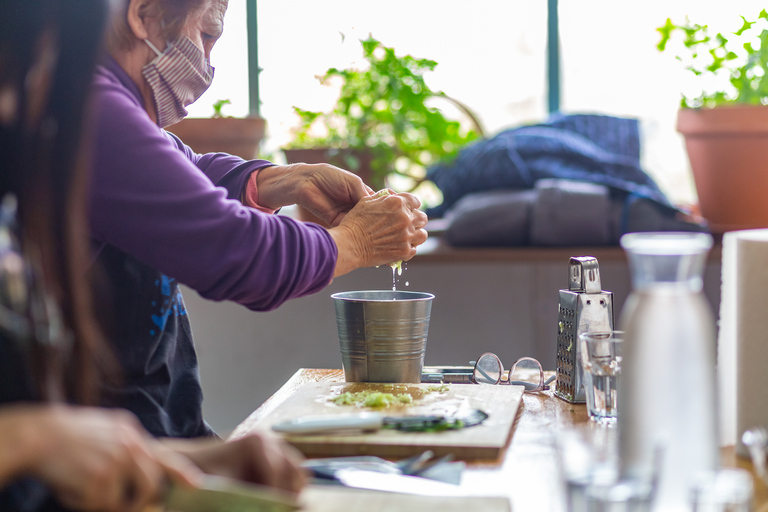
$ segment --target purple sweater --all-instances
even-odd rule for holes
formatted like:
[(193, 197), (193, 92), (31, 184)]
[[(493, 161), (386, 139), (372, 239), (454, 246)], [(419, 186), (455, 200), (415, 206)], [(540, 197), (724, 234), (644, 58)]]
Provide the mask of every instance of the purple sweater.
[(97, 68), (94, 83), (95, 114), (95, 139), (89, 214), (96, 279), (106, 277), (98, 295), (98, 305), (107, 307), (100, 313), (124, 373), (121, 386), (107, 389), (105, 405), (131, 408), (154, 435), (190, 437), (209, 433), (200, 414), (201, 395), (195, 355), (185, 308), (177, 284), (182, 282), (211, 300), (232, 300), (254, 310), (271, 310), (289, 299), (317, 292), (331, 282), (337, 255), (336, 247), (328, 232), (316, 225), (300, 223), (284, 216), (268, 215), (245, 206), (239, 200), (251, 172), (273, 164), (263, 160), (248, 161), (222, 153), (197, 155), (176, 137), (154, 125), (144, 108), (138, 87), (112, 58)]

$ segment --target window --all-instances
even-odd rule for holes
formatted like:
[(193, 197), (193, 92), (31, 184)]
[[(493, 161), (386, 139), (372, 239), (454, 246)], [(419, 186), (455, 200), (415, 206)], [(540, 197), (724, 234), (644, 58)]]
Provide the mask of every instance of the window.
[[(313, 110), (328, 110), (336, 100), (336, 90), (320, 85), (316, 77), (330, 67), (346, 67), (362, 61), (359, 40), (371, 34), (398, 53), (438, 61), (437, 69), (426, 77), (430, 85), (468, 105), (477, 114), (489, 136), (505, 128), (543, 120), (547, 117), (546, 51), (547, 1), (514, 0), (391, 0), (385, 3), (368, 0), (258, 0), (261, 115), (267, 119), (267, 138), (261, 146), (265, 154), (279, 162), (283, 160), (279, 148), (290, 141), (290, 130), (296, 123), (292, 106)], [(643, 136), (643, 166), (674, 202), (694, 202), (695, 194), (682, 139), (674, 127), (685, 74), (671, 55), (661, 54), (655, 49), (659, 38), (655, 29), (669, 17), (682, 22), (687, 14), (695, 21), (712, 25), (736, 19), (739, 14), (755, 17), (764, 6), (758, 0), (731, 0), (728, 4), (696, 1), (649, 0), (645, 2), (618, 2), (614, 0), (560, 0), (561, 110), (566, 113), (595, 113), (640, 118)], [(212, 102), (229, 97), (232, 103), (224, 113), (243, 117), (248, 110), (245, 0), (231, 0), (225, 21), (225, 35), (213, 51), (212, 62), (217, 71), (213, 86), (190, 110), (191, 116), (209, 116)]]
[(561, 52), (561, 109), (565, 112), (590, 112), (638, 118), (641, 122), (643, 167), (655, 180), (673, 202), (692, 204), (697, 200), (682, 137), (676, 130), (676, 118), (682, 91), (689, 77), (672, 55), (659, 53), (656, 47), (661, 35), (655, 30), (669, 18), (681, 24), (687, 15), (694, 21), (724, 30), (730, 28), (736, 29), (741, 25), (740, 15), (756, 18), (765, 3), (755, 0), (734, 0), (726, 3), (718, 2), (651, 0), (643, 2), (618, 2), (610, 0), (560, 0), (559, 9)]

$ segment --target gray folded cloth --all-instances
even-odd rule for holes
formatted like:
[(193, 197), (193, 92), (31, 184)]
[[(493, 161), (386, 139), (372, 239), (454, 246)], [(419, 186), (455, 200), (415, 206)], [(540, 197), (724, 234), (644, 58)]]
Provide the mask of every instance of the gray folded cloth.
[(557, 179), (541, 179), (536, 184), (537, 196), (532, 209), (530, 238), (531, 246), (592, 246), (607, 245), (612, 242), (608, 219), (610, 215), (611, 201), (608, 187), (594, 183)]
[(449, 244), (456, 246), (481, 246), (485, 247), (534, 246), (604, 245), (612, 243), (608, 220), (611, 203), (607, 186), (592, 183), (553, 179), (544, 179), (537, 182), (534, 189), (520, 190), (499, 190), (466, 195), (455, 204), (446, 217), (449, 223), (444, 235)]
[(448, 223), (444, 236), (448, 243), (454, 246), (464, 246), (503, 247), (528, 245), (529, 237), (530, 212), (537, 195), (537, 190), (499, 190), (469, 194), (460, 199), (453, 207), (446, 216)]
[(452, 246), (477, 247), (559, 246), (588, 246), (617, 245), (622, 234), (630, 232), (653, 231), (707, 231), (707, 226), (677, 219), (677, 211), (642, 197), (612, 193), (610, 187), (594, 183), (562, 179), (541, 179), (536, 182), (534, 189), (518, 190), (497, 190), (464, 195), (447, 213), (445, 219), (447, 223), (444, 238)]

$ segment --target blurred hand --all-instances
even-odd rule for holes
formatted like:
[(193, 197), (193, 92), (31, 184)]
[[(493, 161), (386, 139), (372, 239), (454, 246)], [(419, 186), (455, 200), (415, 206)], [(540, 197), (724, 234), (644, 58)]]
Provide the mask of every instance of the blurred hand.
[(333, 227), (338, 225), (347, 213), (363, 198), (373, 193), (357, 175), (328, 164), (294, 164), (286, 166), (273, 166), (261, 170), (257, 176), (259, 205), (272, 209), (291, 204), (297, 204), (303, 207)]
[(35, 437), (33, 454), (30, 459), (28, 472), (45, 482), (64, 506), (79, 510), (97, 510), (111, 512), (129, 512), (142, 510), (147, 506), (159, 501), (169, 478), (182, 485), (194, 486), (202, 473), (187, 459), (160, 449), (159, 443), (148, 435), (134, 416), (124, 411), (57, 405), (27, 407), (22, 411), (28, 434)]
[(343, 219), (338, 226), (328, 230), (336, 243), (339, 255), (334, 276), (342, 275), (356, 268), (381, 265), (402, 260), (408, 262), (416, 253), (416, 247), (425, 242), (428, 236), (425, 228), (427, 221), (427, 215), (418, 209), (420, 202), (416, 196), (406, 193), (391, 194), (389, 195), (374, 195), (363, 198)]
[(293, 492), (299, 492), (306, 482), (306, 476), (300, 466), (301, 455), (281, 440), (270, 436), (255, 434), (251, 434), (235, 441), (223, 442), (217, 439), (195, 440), (168, 440), (164, 441), (167, 446), (189, 458), (205, 473), (237, 479), (252, 483), (267, 485)]

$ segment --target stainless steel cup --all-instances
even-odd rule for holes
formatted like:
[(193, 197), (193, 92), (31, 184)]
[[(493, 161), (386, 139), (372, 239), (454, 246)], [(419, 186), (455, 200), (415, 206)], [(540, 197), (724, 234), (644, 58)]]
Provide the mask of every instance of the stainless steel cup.
[(419, 383), (423, 367), (433, 295), (428, 293), (405, 291), (374, 290), (345, 292), (333, 294), (343, 367), (346, 381), (352, 382)]

